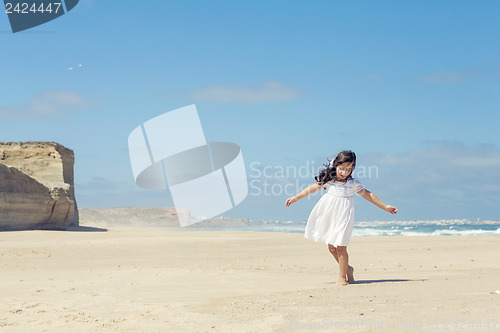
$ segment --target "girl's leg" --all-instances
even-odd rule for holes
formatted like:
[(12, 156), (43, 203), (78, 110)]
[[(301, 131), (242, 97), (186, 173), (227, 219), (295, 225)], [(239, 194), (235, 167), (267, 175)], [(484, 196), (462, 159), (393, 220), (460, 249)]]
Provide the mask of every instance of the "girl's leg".
[(328, 248), (330, 252), (333, 256), (338, 263), (339, 261), (338, 254), (336, 249), (333, 245), (329, 244), (328, 243)]
[[(352, 283), (355, 281), (353, 273), (354, 272), (354, 268), (352, 266), (348, 265), (347, 271), (346, 276), (347, 274), (347, 282)], [(333, 245), (329, 244), (328, 243), (328, 248), (330, 252), (338, 263), (340, 263), (339, 260), (339, 258), (337, 250)]]
[(346, 279), (346, 277), (348, 270), (348, 258), (347, 247), (345, 246), (338, 246), (336, 250), (337, 250), (338, 257), (339, 261), (339, 279), (337, 283), (339, 285), (347, 285), (348, 283)]

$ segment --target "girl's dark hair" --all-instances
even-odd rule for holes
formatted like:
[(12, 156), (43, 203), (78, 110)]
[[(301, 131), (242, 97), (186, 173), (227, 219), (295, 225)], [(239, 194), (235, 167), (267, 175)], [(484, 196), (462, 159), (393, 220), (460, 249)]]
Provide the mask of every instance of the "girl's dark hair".
[(356, 164), (356, 157), (355, 153), (349, 150), (344, 150), (337, 155), (334, 160), (330, 160), (328, 165), (324, 164), (326, 168), (320, 171), (318, 175), (315, 179), (319, 185), (323, 185), (332, 180), (336, 178), (336, 167), (346, 162), (352, 163), (352, 168), (351, 172), (344, 182), (351, 178), (352, 172), (354, 171)]

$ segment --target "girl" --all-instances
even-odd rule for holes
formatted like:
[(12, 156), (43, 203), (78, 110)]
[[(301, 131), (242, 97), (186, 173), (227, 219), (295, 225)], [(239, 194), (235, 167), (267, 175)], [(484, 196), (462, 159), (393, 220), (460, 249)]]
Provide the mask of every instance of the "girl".
[(353, 267), (348, 265), (348, 257), (347, 248), (353, 228), (354, 220), (354, 201), (353, 194), (357, 193), (367, 200), (384, 210), (392, 214), (396, 214), (398, 210), (393, 206), (385, 204), (376, 195), (365, 189), (362, 184), (351, 176), (356, 164), (356, 156), (354, 152), (345, 150), (339, 153), (319, 175), (315, 177), (316, 183), (306, 188), (298, 194), (287, 199), (285, 206), (289, 206), (293, 203), (323, 188), (327, 190), (314, 207), (310, 214), (306, 225), (304, 237), (319, 242), (328, 243), (328, 249), (338, 263), (340, 272), (337, 285), (346, 285), (354, 282)]

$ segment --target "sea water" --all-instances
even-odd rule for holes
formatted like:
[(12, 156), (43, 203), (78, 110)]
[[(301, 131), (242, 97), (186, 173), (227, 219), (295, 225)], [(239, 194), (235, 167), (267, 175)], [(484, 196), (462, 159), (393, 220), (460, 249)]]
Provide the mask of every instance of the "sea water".
[(396, 225), (377, 225), (375, 222), (370, 225), (355, 226), (353, 230), (353, 236), (426, 236), (449, 235), (500, 235), (500, 222), (495, 224), (467, 223), (421, 223)]
[[(352, 236), (426, 236), (449, 235), (461, 235), (465, 236), (484, 235), (500, 235), (500, 221), (477, 221), (473, 222), (466, 220), (442, 220), (438, 221), (401, 221), (389, 222), (385, 221), (365, 222), (359, 222), (355, 223)], [(267, 221), (258, 223), (255, 221), (246, 226), (221, 226), (209, 228), (194, 228), (200, 230), (224, 230), (247, 231), (277, 232), (294, 233), (304, 233), (305, 226), (305, 222), (293, 222)]]

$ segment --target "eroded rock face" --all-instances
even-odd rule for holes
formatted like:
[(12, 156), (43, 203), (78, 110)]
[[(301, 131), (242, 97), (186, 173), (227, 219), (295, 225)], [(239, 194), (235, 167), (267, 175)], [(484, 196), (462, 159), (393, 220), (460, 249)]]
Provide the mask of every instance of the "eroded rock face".
[(0, 230), (39, 229), (55, 229), (64, 230), (69, 226), (78, 226), (78, 213), (74, 191), (74, 179), (73, 175), (74, 157), (73, 151), (53, 142), (25, 142), (21, 143), (0, 143)]

